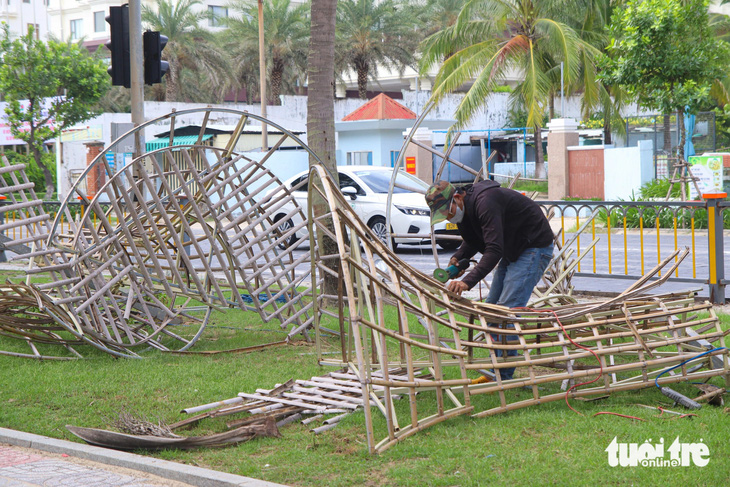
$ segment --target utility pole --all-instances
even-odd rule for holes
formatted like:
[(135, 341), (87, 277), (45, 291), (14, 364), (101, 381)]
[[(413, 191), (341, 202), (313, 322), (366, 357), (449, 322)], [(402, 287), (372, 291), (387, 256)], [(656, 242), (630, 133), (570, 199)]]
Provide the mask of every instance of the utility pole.
[[(130, 70), (131, 102), (132, 122), (135, 128), (145, 122), (144, 112), (143, 63), (142, 35), (141, 14), (141, 0), (129, 0), (129, 38), (130, 60)], [(133, 157), (136, 158), (143, 154), (143, 135), (137, 130), (134, 137), (134, 153)]]
[[(266, 69), (264, 49), (264, 27), (263, 4), (263, 0), (258, 0), (258, 17), (259, 39), (259, 55), (260, 79), (261, 116), (266, 119)], [(266, 152), (268, 148), (267, 124), (262, 123), (261, 133), (262, 137), (262, 152)]]

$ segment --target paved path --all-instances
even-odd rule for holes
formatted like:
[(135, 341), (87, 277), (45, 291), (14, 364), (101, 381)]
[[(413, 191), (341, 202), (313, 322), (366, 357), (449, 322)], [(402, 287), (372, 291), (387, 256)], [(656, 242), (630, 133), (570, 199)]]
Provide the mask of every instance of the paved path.
[(0, 428), (0, 487), (28, 487), (32, 486), (63, 487), (181, 487), (190, 486), (213, 487), (275, 487), (280, 485), (259, 480), (134, 454)]

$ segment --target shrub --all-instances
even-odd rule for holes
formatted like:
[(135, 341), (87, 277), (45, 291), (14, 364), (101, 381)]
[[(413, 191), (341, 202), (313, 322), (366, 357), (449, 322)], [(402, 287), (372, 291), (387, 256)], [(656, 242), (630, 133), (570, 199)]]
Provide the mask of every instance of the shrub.
[[(656, 206), (652, 207), (622, 206), (617, 206), (611, 209), (611, 217), (610, 224), (612, 228), (623, 226), (623, 219), (625, 215), (627, 228), (638, 228), (643, 224), (643, 228), (656, 228), (657, 215), (660, 228), (673, 228), (675, 216), (678, 228), (690, 228), (694, 217), (694, 229), (706, 229), (708, 225), (707, 209), (701, 208), (682, 208), (663, 206), (661, 201), (656, 201)], [(643, 185), (640, 189), (638, 197), (632, 196), (629, 201), (653, 201), (657, 198), (665, 198), (670, 184), (668, 180), (655, 180)], [(597, 217), (597, 221), (607, 226), (607, 211), (602, 209)], [(730, 228), (730, 211), (722, 212), (724, 229)], [(675, 184), (671, 196), (676, 197), (680, 195), (680, 188)]]

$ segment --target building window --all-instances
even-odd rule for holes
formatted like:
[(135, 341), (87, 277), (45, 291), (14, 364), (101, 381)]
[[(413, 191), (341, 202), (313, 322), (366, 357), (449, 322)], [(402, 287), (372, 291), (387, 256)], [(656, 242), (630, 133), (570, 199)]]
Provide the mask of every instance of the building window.
[(222, 25), (220, 19), (228, 17), (228, 8), (219, 6), (208, 6), (209, 21), (208, 24), (211, 27), (217, 27)]
[(105, 11), (98, 11), (94, 13), (94, 32), (101, 33), (105, 32)]
[(27, 31), (30, 32), (32, 28), (33, 32), (33, 36), (35, 39), (39, 39), (39, 24), (29, 23), (27, 25)]
[(347, 165), (372, 165), (372, 152), (366, 151), (358, 151), (354, 152), (347, 152)]
[(394, 167), (399, 155), (399, 151), (390, 151), (390, 157), (391, 167)]
[(70, 36), (71, 40), (77, 40), (81, 38), (82, 34), (82, 19), (76, 19), (70, 21)]

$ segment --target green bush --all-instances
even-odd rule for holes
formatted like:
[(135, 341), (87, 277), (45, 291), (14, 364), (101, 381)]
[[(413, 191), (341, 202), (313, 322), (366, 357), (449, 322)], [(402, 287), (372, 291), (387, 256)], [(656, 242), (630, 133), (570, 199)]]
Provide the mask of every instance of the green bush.
[[(656, 228), (657, 215), (660, 228), (673, 228), (675, 216), (678, 228), (691, 228), (694, 217), (694, 229), (706, 229), (708, 225), (707, 209), (701, 208), (682, 208), (663, 206), (661, 201), (656, 201), (657, 207), (617, 206), (611, 209), (611, 217), (610, 224), (612, 228), (623, 226), (623, 218), (626, 217), (626, 228), (638, 228), (643, 224), (643, 228)], [(653, 201), (657, 198), (665, 198), (670, 184), (668, 180), (653, 180), (640, 188), (638, 197), (632, 196), (629, 201)], [(596, 220), (606, 226), (608, 222), (606, 210), (601, 210)], [(730, 211), (722, 212), (724, 229), (730, 228)], [(676, 184), (672, 191), (671, 197), (679, 197), (680, 189)]]
[[(36, 163), (31, 155), (21, 153), (12, 151), (4, 152), (4, 155), (10, 164), (26, 164), (25, 172), (31, 182), (35, 183), (35, 189), (36, 193), (42, 196), (45, 192), (45, 181), (43, 171)], [(44, 164), (50, 169), (53, 175), (54, 185), (56, 180), (56, 172), (55, 155), (52, 153), (44, 153), (42, 156)], [(3, 175), (8, 184), (13, 184), (9, 174)]]

